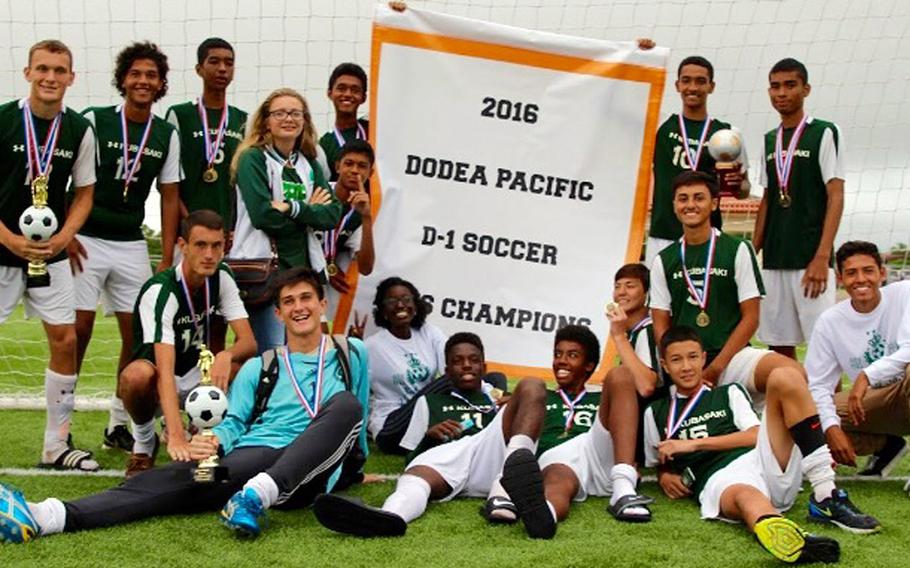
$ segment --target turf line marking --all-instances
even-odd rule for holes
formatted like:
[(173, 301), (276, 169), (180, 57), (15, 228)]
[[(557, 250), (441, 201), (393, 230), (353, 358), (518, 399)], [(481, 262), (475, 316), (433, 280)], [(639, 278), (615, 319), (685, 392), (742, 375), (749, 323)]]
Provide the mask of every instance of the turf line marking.
[[(120, 478), (124, 477), (124, 470), (100, 470), (96, 472), (86, 472), (70, 470), (52, 470), (40, 468), (0, 468), (0, 475), (31, 477), (91, 477)], [(837, 481), (843, 481), (854, 482), (858, 481), (878, 483), (885, 482), (905, 482), (910, 480), (909, 476), (882, 478), (853, 475), (837, 476)], [(381, 482), (396, 481), (401, 474), (389, 473), (367, 473), (365, 477), (374, 482)], [(642, 482), (656, 482), (656, 476), (649, 475), (640, 477)]]
[[(0, 397), (0, 409), (5, 410), (38, 410), (42, 411), (46, 409), (45, 397), (42, 395), (5, 395)], [(110, 395), (103, 398), (84, 396), (75, 396), (75, 409), (78, 411), (106, 411), (110, 409)]]

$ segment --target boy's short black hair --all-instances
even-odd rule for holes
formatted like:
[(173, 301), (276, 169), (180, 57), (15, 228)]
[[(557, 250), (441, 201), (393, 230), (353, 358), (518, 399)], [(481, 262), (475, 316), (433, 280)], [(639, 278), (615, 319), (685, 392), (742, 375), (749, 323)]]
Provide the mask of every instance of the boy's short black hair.
[(339, 162), (348, 154), (355, 153), (366, 155), (371, 166), (375, 163), (375, 154), (373, 148), (367, 141), (359, 139), (352, 139), (343, 145), (339, 153), (336, 161)]
[(554, 342), (554, 346), (562, 341), (570, 341), (575, 342), (583, 346), (585, 353), (585, 359), (586, 363), (592, 363), (596, 366), (600, 360), (600, 344), (598, 339), (588, 326), (570, 324), (560, 328), (556, 333)]
[(701, 56), (693, 55), (695, 56), (688, 56), (681, 61), (678, 67), (677, 78), (681, 75), (682, 68), (687, 65), (695, 65), (707, 69), (709, 77), (709, 81), (713, 83), (714, 79), (714, 69), (712, 64), (705, 58)]
[(672, 182), (672, 195), (675, 200), (676, 190), (680, 187), (692, 185), (705, 185), (708, 189), (712, 199), (719, 197), (719, 188), (716, 176), (700, 171), (685, 170), (674, 178)]
[(273, 302), (276, 307), (280, 305), (281, 291), (285, 288), (301, 282), (305, 282), (309, 284), (316, 290), (318, 299), (323, 301), (324, 297), (324, 289), (318, 273), (307, 267), (300, 266), (281, 271), (275, 277), (271, 284), (271, 293)]
[(808, 84), (808, 71), (804, 64), (793, 58), (786, 58), (777, 62), (771, 69), (769, 73), (769, 79), (772, 74), (780, 72), (788, 72), (795, 71), (802, 80), (804, 84)]
[(445, 344), (444, 353), (446, 361), (447, 363), (451, 351), (456, 345), (463, 344), (469, 344), (478, 348), (482, 356), (484, 353), (484, 348), (481, 340), (479, 336), (470, 332), (458, 332), (449, 337)]
[(614, 283), (619, 280), (625, 278), (638, 279), (641, 283), (645, 291), (648, 292), (650, 287), (650, 271), (643, 263), (628, 263), (616, 271), (614, 278)]
[(882, 260), (879, 250), (875, 244), (871, 242), (858, 240), (844, 242), (837, 250), (835, 256), (837, 269), (838, 273), (842, 272), (843, 264), (849, 257), (856, 255), (866, 255), (872, 257), (880, 269), (883, 265)]
[(358, 64), (350, 62), (347, 62), (337, 65), (330, 75), (328, 86), (329, 91), (333, 88), (334, 84), (338, 78), (344, 75), (354, 76), (361, 81), (364, 93), (367, 93), (367, 76), (363, 68)]
[(234, 53), (234, 48), (229, 42), (219, 37), (210, 37), (200, 43), (197, 49), (197, 64), (202, 64), (208, 56), (208, 52), (213, 49), (226, 49), (232, 52), (232, 56)]
[(703, 348), (703, 344), (696, 330), (689, 326), (682, 325), (672, 327), (665, 332), (660, 341), (659, 350), (661, 357), (664, 357), (668, 346), (674, 343), (689, 341), (695, 341)]

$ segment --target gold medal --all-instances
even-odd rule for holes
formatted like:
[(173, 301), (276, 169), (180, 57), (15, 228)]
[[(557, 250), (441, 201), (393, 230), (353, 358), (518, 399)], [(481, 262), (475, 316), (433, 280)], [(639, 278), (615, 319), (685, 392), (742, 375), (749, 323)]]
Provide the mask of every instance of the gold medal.
[(217, 172), (214, 167), (208, 167), (203, 174), (202, 178), (204, 182), (209, 183), (213, 183), (217, 181), (219, 176)]
[(708, 326), (710, 323), (710, 318), (706, 312), (703, 310), (696, 316), (696, 323), (698, 326), (703, 328)]
[(488, 393), (490, 397), (494, 401), (498, 401), (504, 394), (503, 390), (498, 388), (493, 388)]
[(609, 316), (610, 315), (614, 312), (615, 312), (618, 306), (618, 304), (614, 302), (610, 302), (606, 304), (605, 309), (605, 314)]
[(779, 203), (782, 208), (788, 208), (791, 206), (792, 202), (791, 196), (787, 193), (781, 192), (779, 196)]
[(125, 204), (128, 200), (128, 198), (129, 184), (127, 183), (124, 184), (123, 197), (123, 201)]
[(332, 277), (336, 276), (338, 274), (339, 270), (336, 264), (332, 260), (328, 265), (326, 270), (329, 276)]

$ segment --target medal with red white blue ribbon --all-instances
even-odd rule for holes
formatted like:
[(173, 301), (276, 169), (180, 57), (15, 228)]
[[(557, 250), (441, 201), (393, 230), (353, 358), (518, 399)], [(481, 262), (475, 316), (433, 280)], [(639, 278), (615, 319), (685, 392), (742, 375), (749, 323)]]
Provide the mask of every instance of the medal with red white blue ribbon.
[(557, 392), (561, 398), (565, 406), (569, 408), (569, 411), (566, 417), (564, 428), (564, 435), (569, 433), (572, 427), (576, 411), (576, 406), (585, 396), (587, 393), (583, 387), (579, 394), (574, 399), (570, 399), (563, 389), (557, 389)]
[(204, 107), (201, 95), (197, 100), (197, 108), (203, 127), (203, 135), (204, 147), (207, 165), (203, 175), (203, 180), (208, 183), (213, 183), (219, 178), (214, 166), (215, 159), (224, 139), (229, 118), (229, 108), (226, 100), (220, 118), (218, 127), (214, 141), (210, 137), (210, 132), (206, 108)]
[(335, 261), (337, 254), (338, 241), (342, 233), (343, 229), (355, 211), (352, 207), (345, 215), (335, 228), (323, 232), (323, 249), (325, 257), (327, 261), (327, 272), (330, 277), (335, 276), (338, 272), (338, 267)]
[(140, 163), (149, 138), (154, 115), (150, 112), (132, 163), (129, 158), (129, 150), (130, 146), (129, 141), (128, 125), (125, 110), (125, 104), (120, 107), (120, 118), (123, 150), (122, 163), (123, 181), (124, 179), (123, 201), (127, 202), (129, 186), (133, 177), (140, 167)]
[(23, 105), (23, 118), (25, 134), (25, 142), (29, 175), (33, 194), (42, 192), (45, 200), (48, 186), (50, 166), (57, 143), (61, 122), (62, 113), (58, 112), (54, 118), (48, 130), (43, 147), (44, 151), (39, 153), (38, 138), (33, 115), (26, 99)]
[(680, 256), (682, 267), (682, 273), (686, 283), (689, 294), (699, 307), (701, 311), (696, 318), (696, 324), (700, 327), (707, 327), (711, 322), (706, 310), (709, 297), (711, 275), (716, 247), (716, 241), (717, 235), (713, 227), (710, 232), (710, 236), (706, 258), (703, 281), (700, 289), (696, 287), (689, 274), (686, 265), (686, 241), (684, 236), (681, 240), (680, 251)]
[(793, 133), (788, 145), (786, 156), (783, 153), (783, 137), (784, 131), (783, 124), (779, 125), (776, 135), (774, 155), (775, 170), (777, 175), (779, 195), (779, 204), (784, 208), (789, 208), (792, 203), (789, 187), (789, 182), (798, 144), (809, 119), (808, 115), (804, 115)]
[(200, 339), (205, 338), (205, 342), (201, 346), (200, 351), (206, 351), (208, 345), (210, 345), (210, 313), (211, 309), (210, 296), (209, 278), (205, 277), (204, 292), (205, 305), (203, 330), (200, 330), (199, 323), (202, 318), (197, 317), (189, 287), (184, 272), (183, 263), (177, 268), (180, 272), (180, 281), (184, 296), (189, 309), (192, 321), (196, 334)]
[(683, 116), (679, 113), (678, 118), (680, 132), (683, 142), (684, 149), (686, 157), (689, 163), (689, 168), (693, 171), (697, 171), (698, 164), (703, 151), (712, 119), (710, 117), (706, 117), (698, 142), (694, 155), (689, 144), (689, 140)]
[(312, 402), (308, 400), (302, 391), (291, 363), (287, 346), (283, 350), (283, 360), (293, 387), (301, 404), (309, 416), (314, 420), (319, 411), (324, 388), (326, 349), (327, 341), (325, 335), (322, 335), (320, 340), (318, 361), (317, 362), (317, 374), (314, 389), (314, 394)]
[(666, 431), (666, 439), (671, 439), (676, 433), (695, 408), (705, 392), (710, 391), (709, 387), (703, 384), (697, 393), (690, 397), (682, 411), (677, 419), (677, 410), (678, 396), (674, 395), (671, 399), (667, 420)]
[[(334, 133), (339, 149), (345, 145), (346, 141), (341, 132), (336, 126), (334, 129)], [(357, 131), (355, 135), (355, 139), (366, 140), (366, 134), (365, 130), (358, 120), (356, 124)]]

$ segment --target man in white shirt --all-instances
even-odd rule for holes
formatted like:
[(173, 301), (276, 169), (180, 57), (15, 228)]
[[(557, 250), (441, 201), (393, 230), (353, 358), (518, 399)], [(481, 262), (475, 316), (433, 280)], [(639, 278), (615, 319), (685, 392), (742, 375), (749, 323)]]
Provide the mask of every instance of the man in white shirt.
[[(885, 269), (876, 245), (863, 241), (852, 241), (842, 244), (836, 254), (838, 278), (850, 297), (827, 310), (820, 317), (810, 340), (805, 362), (811, 391), (819, 410), (822, 425), (833, 456), (839, 463), (855, 465), (856, 455), (875, 454), (865, 473), (886, 475), (908, 449), (903, 436), (910, 434), (910, 320), (910, 281), (897, 282), (884, 287)], [(842, 374), (847, 374), (852, 389), (836, 392)]]

